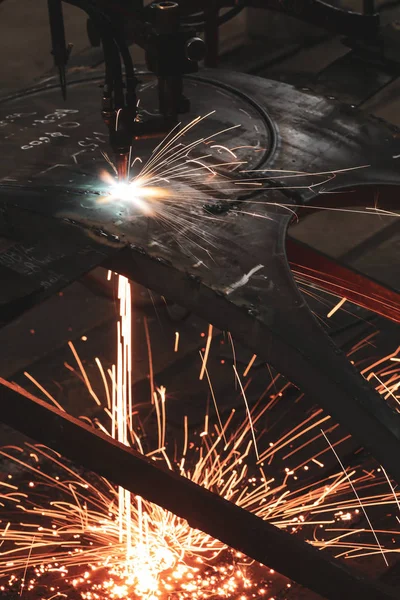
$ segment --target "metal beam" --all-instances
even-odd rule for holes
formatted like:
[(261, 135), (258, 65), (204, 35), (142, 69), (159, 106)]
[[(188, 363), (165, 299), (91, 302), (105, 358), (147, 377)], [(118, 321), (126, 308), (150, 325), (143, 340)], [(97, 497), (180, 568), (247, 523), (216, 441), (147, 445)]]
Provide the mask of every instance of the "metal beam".
[(286, 247), (289, 263), (295, 276), (299, 274), (320, 288), (341, 297), (345, 297), (349, 301), (398, 323), (400, 322), (400, 294), (394, 290), (378, 282), (348, 266), (344, 265), (303, 243), (287, 237)]

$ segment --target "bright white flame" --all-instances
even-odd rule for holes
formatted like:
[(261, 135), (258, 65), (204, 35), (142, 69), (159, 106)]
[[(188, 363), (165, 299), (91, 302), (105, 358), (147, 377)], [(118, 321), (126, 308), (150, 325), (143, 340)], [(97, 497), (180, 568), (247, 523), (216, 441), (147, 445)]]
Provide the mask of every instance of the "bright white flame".
[(135, 207), (143, 214), (149, 216), (153, 216), (161, 208), (163, 201), (170, 197), (170, 193), (166, 189), (149, 185), (149, 179), (145, 177), (140, 176), (129, 181), (123, 182), (119, 182), (107, 172), (103, 172), (101, 178), (109, 187), (107, 195), (101, 198), (100, 203), (108, 203), (114, 201), (119, 201)]
[(110, 195), (120, 199), (128, 202), (134, 200), (137, 195), (138, 197), (138, 186), (134, 183), (129, 184), (125, 182), (114, 182), (110, 190)]
[(114, 182), (110, 188), (109, 195), (112, 199), (120, 200), (127, 203), (132, 204), (145, 214), (151, 214), (151, 208), (143, 199), (146, 195), (147, 197), (146, 188), (142, 187), (139, 182), (134, 181), (130, 183), (122, 182)]

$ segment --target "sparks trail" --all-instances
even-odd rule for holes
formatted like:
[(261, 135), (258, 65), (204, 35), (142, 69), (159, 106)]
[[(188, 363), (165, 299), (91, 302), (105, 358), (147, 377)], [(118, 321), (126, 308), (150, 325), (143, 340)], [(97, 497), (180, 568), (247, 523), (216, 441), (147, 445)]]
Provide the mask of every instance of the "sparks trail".
[(362, 374), (371, 384), (375, 386), (377, 390), (394, 409), (400, 412), (400, 345), (390, 354), (377, 360), (362, 369)]
[[(215, 144), (213, 139), (241, 126), (237, 124), (210, 135), (184, 144), (184, 138), (191, 130), (214, 112), (202, 117), (198, 117), (181, 128), (179, 123), (153, 151), (149, 159), (143, 165), (140, 157), (135, 157), (129, 168), (135, 171), (139, 164), (139, 170), (125, 182), (118, 182), (115, 177), (106, 172), (102, 173), (102, 178), (108, 185), (107, 195), (101, 199), (99, 203), (120, 202), (127, 210), (126, 220), (134, 218), (135, 214), (142, 214), (156, 220), (170, 232), (175, 240), (187, 250), (189, 243), (198, 249), (209, 252), (219, 245), (219, 238), (204, 228), (204, 221), (217, 219), (212, 214), (204, 211), (203, 206), (209, 201), (210, 195), (226, 199), (227, 185), (231, 186), (232, 172), (247, 162), (238, 160), (235, 153), (221, 144)], [(104, 157), (116, 174), (116, 169), (109, 157), (103, 153)], [(215, 154), (221, 155), (221, 160), (215, 160)]]
[[(323, 186), (341, 174), (370, 167), (367, 165), (313, 173), (275, 169), (246, 169), (247, 161), (240, 158), (241, 151), (245, 149), (259, 152), (260, 147), (240, 146), (231, 149), (222, 143), (215, 143), (215, 139), (241, 127), (234, 125), (193, 141), (185, 142), (185, 136), (216, 112), (213, 111), (182, 126), (178, 123), (153, 151), (149, 159), (143, 165), (141, 157), (137, 157), (131, 162), (130, 169), (135, 172), (129, 174), (126, 182), (118, 182), (115, 177), (105, 172), (102, 177), (109, 187), (107, 194), (101, 202), (120, 202), (143, 214), (155, 219), (176, 233), (183, 233), (193, 240), (193, 236), (205, 240), (204, 223), (206, 219), (216, 220), (214, 212), (204, 212), (204, 205), (211, 202), (210, 208), (219, 209), (221, 200), (227, 207), (238, 202), (245, 205), (254, 200), (246, 200), (246, 195), (255, 191), (282, 189), (314, 191), (321, 194), (329, 193)], [(350, 212), (398, 216), (397, 213), (381, 210), (376, 206), (371, 210), (337, 209), (321, 206), (312, 208)], [(291, 203), (260, 202), (257, 198), (258, 205), (278, 206), (290, 212), (299, 207)], [(102, 153), (115, 175), (116, 169), (109, 157)], [(213, 244), (214, 239), (209, 233), (207, 242)], [(252, 216), (269, 218), (265, 215), (248, 213)]]
[[(267, 586), (259, 567), (213, 538), (189, 527), (187, 522), (104, 479), (71, 466), (56, 453), (40, 445), (26, 444), (25, 448), (5, 447), (0, 454), (14, 474), (17, 467), (24, 473), (21, 480), (12, 475), (0, 482), (0, 500), (3, 520), (0, 535), (0, 584), (6, 590), (24, 589), (24, 596), (45, 588), (45, 597), (64, 594), (86, 600), (130, 598), (134, 600), (155, 600), (168, 596), (179, 600), (208, 598), (212, 595), (234, 598), (260, 597)], [(350, 556), (396, 551), (387, 539), (395, 535), (391, 531), (379, 534), (380, 549), (366, 527), (351, 528), (352, 521), (359, 519), (361, 501), (364, 511), (373, 506), (398, 506), (399, 497), (383, 475), (373, 468), (368, 472), (353, 466), (349, 472), (336, 471), (310, 481), (310, 472), (323, 472), (323, 461), (332, 450), (324, 442), (321, 426), (332, 441), (331, 448), (337, 448), (344, 441), (336, 435), (338, 426), (319, 409), (313, 409), (292, 429), (274, 437), (266, 425), (271, 409), (281, 401), (287, 382), (252, 406), (246, 402), (244, 418), (234, 409), (223, 417), (216, 411), (204, 414), (204, 427), (190, 431), (187, 416), (183, 420), (183, 432), (179, 451), (174, 447), (178, 441), (168, 428), (168, 398), (164, 387), (155, 387), (152, 404), (157, 433), (153, 440), (141, 427), (132, 396), (131, 309), (130, 284), (120, 276), (118, 288), (120, 315), (117, 327), (117, 364), (107, 371), (96, 361), (104, 387), (104, 394), (95, 394), (74, 346), (70, 345), (90, 402), (101, 403), (105, 419), (96, 420), (96, 426), (109, 435), (156, 461), (276, 525), (304, 537), (318, 547), (337, 550)], [(363, 372), (368, 377), (374, 370), (386, 387), (393, 385), (396, 352)], [(388, 359), (392, 366), (389, 373), (381, 372)], [(31, 380), (43, 394), (44, 388), (31, 376)], [(358, 497), (354, 497), (352, 485), (357, 488)], [(271, 385), (280, 385), (275, 377)], [(48, 393), (47, 400), (56, 401)]]

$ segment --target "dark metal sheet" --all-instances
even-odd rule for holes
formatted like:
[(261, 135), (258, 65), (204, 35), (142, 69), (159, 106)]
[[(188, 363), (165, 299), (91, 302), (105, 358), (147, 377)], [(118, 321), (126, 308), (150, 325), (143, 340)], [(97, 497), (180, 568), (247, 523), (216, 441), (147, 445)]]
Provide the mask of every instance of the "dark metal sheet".
[[(19, 227), (23, 219), (27, 220), (26, 240), (10, 245), (7, 249), (0, 253), (0, 277), (3, 283), (0, 287), (0, 325), (3, 326), (44, 300), (50, 297), (101, 263), (116, 250), (115, 246), (100, 244), (94, 239), (90, 239), (85, 233), (72, 226), (42, 219), (41, 226), (41, 237), (35, 230), (35, 236), (29, 235), (29, 228), (34, 228), (35, 216), (23, 214), (17, 223)], [(45, 231), (42, 224), (47, 221), (48, 227)]]
[(378, 92), (396, 78), (399, 73), (399, 68), (395, 68), (385, 67), (376, 60), (374, 65), (373, 58), (366, 53), (365, 57), (359, 56), (354, 52), (350, 52), (334, 62), (318, 74), (312, 84), (313, 89), (318, 93), (330, 96), (334, 96), (347, 103), (357, 105), (365, 101)]
[[(178, 231), (143, 215), (126, 212), (120, 206), (100, 205), (96, 202), (101, 186), (92, 176), (90, 185), (74, 174), (73, 188), (69, 189), (64, 174), (64, 185), (45, 189), (4, 182), (0, 190), (2, 211), (13, 218), (27, 210), (57, 219), (67, 219), (84, 229), (100, 243), (125, 246), (116, 259), (108, 262), (110, 267), (188, 307), (220, 328), (229, 330), (235, 338), (282, 372), (343, 425), (387, 470), (396, 480), (400, 482), (400, 465), (397, 459), (400, 443), (400, 419), (360, 376), (317, 323), (296, 287), (286, 259), (285, 234), (291, 215), (282, 204), (294, 206), (311, 201), (319, 190), (312, 187), (312, 177), (299, 189), (288, 191), (266, 190), (245, 201), (229, 205), (226, 214), (210, 216), (200, 199), (192, 200), (189, 181), (187, 185), (188, 202), (182, 208), (182, 215), (188, 214), (188, 227)], [(254, 143), (250, 130), (261, 121), (264, 132), (268, 130), (267, 113), (275, 124), (277, 144), (267, 166), (279, 169), (318, 172), (367, 165), (371, 167), (344, 172), (324, 185), (324, 193), (356, 186), (381, 183), (399, 185), (400, 181), (395, 157), (399, 152), (398, 131), (373, 118), (368, 118), (351, 109), (283, 84), (238, 74), (210, 72), (194, 79), (197, 98), (212, 85), (225, 99), (230, 96), (251, 106), (246, 133)], [(92, 127), (93, 115), (82, 101), (88, 117), (88, 127)], [(201, 238), (190, 223), (200, 224)], [(86, 98), (89, 84), (85, 83), (81, 91)], [(51, 92), (45, 99), (47, 107), (51, 102)], [(40, 94), (32, 102), (42, 102)], [(233, 112), (223, 116), (230, 121)], [(320, 194), (318, 200), (323, 202), (325, 194)], [(94, 161), (91, 173), (96, 171)]]

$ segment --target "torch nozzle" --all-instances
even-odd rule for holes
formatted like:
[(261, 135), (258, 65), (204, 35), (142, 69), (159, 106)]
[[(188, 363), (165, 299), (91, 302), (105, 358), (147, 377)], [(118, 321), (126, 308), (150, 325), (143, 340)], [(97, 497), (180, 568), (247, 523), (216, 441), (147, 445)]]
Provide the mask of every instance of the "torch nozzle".
[(128, 180), (129, 172), (129, 153), (122, 153), (117, 155), (116, 160), (116, 164), (118, 180), (120, 182), (125, 182)]

